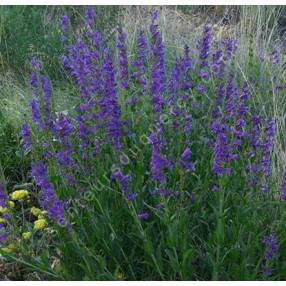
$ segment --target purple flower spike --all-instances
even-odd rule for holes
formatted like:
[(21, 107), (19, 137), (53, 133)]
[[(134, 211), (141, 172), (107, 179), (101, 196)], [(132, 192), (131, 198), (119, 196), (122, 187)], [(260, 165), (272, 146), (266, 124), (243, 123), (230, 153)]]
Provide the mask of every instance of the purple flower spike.
[(260, 187), (262, 188), (260, 189), (262, 193), (268, 193), (269, 191), (268, 186), (264, 184)]
[(163, 171), (170, 168), (171, 167), (170, 163), (167, 158), (162, 155), (159, 150), (156, 146), (153, 146), (152, 151), (151, 168), (152, 176), (155, 181), (159, 181), (162, 184), (166, 183), (166, 177)]
[(44, 128), (44, 123), (43, 123), (40, 111), (39, 103), (38, 100), (34, 99), (32, 99), (30, 103), (32, 119), (35, 124), (37, 125), (40, 130), (43, 130)]
[(128, 68), (128, 63), (125, 44), (126, 39), (126, 35), (123, 31), (121, 26), (118, 26), (117, 29), (118, 35), (117, 44), (118, 52), (119, 64), (120, 78), (121, 88), (126, 89), (128, 89), (129, 85), (128, 80), (129, 75)]
[(210, 26), (209, 25), (205, 25), (204, 27), (203, 36), (200, 43), (200, 52), (199, 56), (201, 61), (201, 66), (204, 67), (208, 67), (208, 59), (211, 47), (212, 37), (212, 30)]
[(34, 57), (33, 59), (32, 57), (31, 64), (31, 65), (33, 69), (38, 71), (39, 69), (40, 71), (41, 66), (39, 60)]
[(216, 51), (213, 55), (213, 60), (212, 69), (215, 75), (220, 75), (222, 71), (222, 66), (223, 62), (222, 57), (222, 50), (220, 49)]
[(6, 200), (6, 196), (4, 188), (4, 186), (1, 182), (0, 185), (0, 206), (4, 208), (7, 207)]
[(155, 22), (157, 18), (157, 11), (152, 14), (152, 23), (150, 29), (152, 40), (151, 51), (152, 61), (151, 82), (151, 86), (152, 100), (153, 108), (157, 121), (160, 116), (161, 112), (166, 104), (166, 100), (164, 99), (163, 94), (166, 90), (165, 67), (165, 56), (163, 40), (157, 24)]
[(268, 261), (273, 259), (275, 254), (278, 252), (279, 248), (278, 241), (277, 243), (277, 238), (276, 234), (271, 234), (271, 235), (263, 237), (262, 241), (266, 248), (264, 256), (264, 258), (267, 262)]
[(184, 151), (181, 157), (181, 167), (182, 165), (183, 169), (188, 170), (192, 170), (194, 169), (192, 161), (191, 163), (190, 161), (192, 153), (190, 148), (188, 146)]
[(92, 27), (94, 23), (94, 19), (95, 15), (96, 15), (95, 10), (93, 6), (90, 6), (86, 8), (85, 12), (85, 16), (86, 22), (89, 27)]
[(120, 149), (121, 145), (120, 144), (120, 140), (122, 133), (122, 123), (120, 119), (121, 115), (121, 110), (118, 101), (118, 96), (116, 88), (115, 76), (115, 72), (110, 52), (110, 51), (106, 49), (104, 57), (103, 71), (104, 85), (104, 96), (100, 102), (101, 108), (101, 118), (104, 122), (107, 133), (107, 135), (110, 139), (115, 149)]
[(119, 168), (116, 168), (113, 172), (111, 179), (115, 179), (118, 183), (119, 184), (123, 194), (127, 199), (127, 200), (131, 202), (136, 200), (137, 196), (137, 194), (135, 193), (129, 192), (129, 185), (130, 179), (131, 179), (129, 175), (123, 175), (123, 174)]
[(49, 181), (47, 171), (47, 167), (41, 162), (36, 162), (33, 166), (31, 171), (31, 175), (35, 178), (36, 184), (40, 187), (42, 191), (41, 200), (41, 206), (48, 211), (48, 214), (50, 218), (54, 220), (60, 225), (62, 225), (64, 221), (64, 203), (56, 197), (53, 186), (52, 185)]
[(225, 49), (225, 53), (224, 60), (227, 61), (231, 60), (231, 59), (235, 53), (237, 49), (238, 45), (238, 40), (234, 38), (227, 38), (229, 39), (224, 39), (222, 40), (222, 44), (223, 44)]
[(31, 146), (31, 134), (30, 129), (28, 124), (23, 124), (22, 127), (21, 133), (23, 140), (23, 146), (25, 151), (27, 151)]
[(65, 33), (68, 31), (69, 25), (69, 17), (67, 15), (63, 15), (61, 18), (60, 23), (61, 30), (64, 34)]
[(145, 66), (147, 50), (147, 43), (145, 35), (146, 34), (142, 31), (141, 31), (138, 37), (137, 46), (137, 58), (133, 63), (134, 69), (135, 67), (135, 73), (134, 71), (133, 76), (138, 82), (141, 86), (144, 92), (146, 89), (147, 81), (144, 75), (145, 70)]

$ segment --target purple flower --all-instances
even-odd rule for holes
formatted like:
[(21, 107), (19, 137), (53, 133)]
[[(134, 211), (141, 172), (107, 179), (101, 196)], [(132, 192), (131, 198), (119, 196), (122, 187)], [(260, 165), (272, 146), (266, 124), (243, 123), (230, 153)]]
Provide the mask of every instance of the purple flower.
[(202, 79), (207, 80), (211, 77), (210, 76), (209, 72), (205, 70), (201, 70), (199, 74)]
[(279, 52), (277, 48), (274, 48), (272, 52), (272, 62), (275, 66), (276, 65), (280, 62), (280, 57)]
[(151, 11), (151, 18), (152, 22), (154, 22), (158, 20), (159, 16), (159, 11), (154, 9)]
[(272, 276), (273, 272), (273, 269), (270, 267), (265, 267), (263, 270), (264, 275), (268, 276)]
[(198, 93), (203, 95), (206, 94), (206, 89), (204, 85), (202, 84), (198, 84), (197, 89)]
[(40, 110), (39, 103), (37, 99), (32, 99), (30, 103), (32, 118), (33, 122), (37, 125), (40, 130), (44, 129), (44, 125), (45, 126), (42, 120)]
[(47, 126), (49, 126), (51, 127), (53, 122), (52, 121), (52, 117), (50, 107), (50, 102), (52, 94), (52, 89), (51, 84), (48, 78), (43, 76), (41, 79), (42, 85), (43, 96), (44, 108), (46, 120)]
[(222, 63), (223, 65), (222, 56), (222, 50), (220, 49), (216, 51), (213, 55), (213, 60), (212, 69), (215, 75), (220, 75), (222, 71)]
[(225, 54), (224, 59), (225, 61), (229, 61), (233, 56), (238, 46), (238, 40), (234, 38), (227, 38), (229, 39), (224, 39), (223, 38), (222, 43), (224, 46), (225, 50)]
[(23, 140), (23, 146), (25, 151), (26, 151), (30, 148), (32, 144), (31, 143), (31, 134), (30, 129), (28, 124), (23, 124), (22, 126), (21, 133)]
[(94, 18), (96, 14), (94, 8), (92, 6), (88, 6), (85, 11), (85, 18), (86, 22), (89, 27), (92, 27), (94, 23)]
[[(84, 99), (89, 100), (91, 95), (94, 93), (95, 89), (94, 80), (95, 72), (94, 63), (97, 58), (97, 54), (91, 51), (87, 45), (82, 41), (80, 41), (68, 47), (67, 51), (67, 55), (64, 59), (64, 64), (70, 74), (75, 80), (77, 85), (80, 90), (81, 94), (81, 98)], [(100, 77), (97, 78), (98, 83), (100, 83)]]
[(138, 219), (142, 221), (144, 221), (148, 220), (150, 216), (149, 214), (150, 213), (144, 212), (138, 214)]
[(241, 116), (245, 116), (248, 111), (248, 107), (247, 104), (249, 97), (249, 88), (247, 82), (245, 82), (244, 85), (243, 91), (239, 98), (238, 109), (238, 115)]
[(120, 169), (118, 168), (116, 168), (113, 173), (112, 176), (112, 178), (116, 179), (119, 183), (124, 193), (128, 192), (128, 185), (130, 180), (130, 176), (128, 175), (123, 175)]
[(38, 89), (37, 91), (38, 87), (38, 81), (37, 74), (34, 72), (32, 72), (30, 76), (30, 85), (32, 89), (35, 96), (38, 96), (38, 91), (37, 93)]
[(117, 28), (118, 35), (117, 44), (118, 52), (119, 66), (120, 78), (121, 88), (126, 89), (128, 89), (129, 85), (128, 80), (128, 73), (129, 75), (128, 68), (128, 62), (127, 58), (126, 49), (125, 45), (126, 35), (123, 31), (121, 26), (119, 25)]
[(65, 33), (68, 31), (69, 23), (69, 17), (67, 15), (63, 15), (61, 18), (60, 23), (61, 30), (64, 34)]
[(214, 185), (211, 190), (212, 190), (212, 192), (216, 193), (220, 191), (219, 186), (215, 185)]
[(6, 242), (8, 238), (7, 234), (0, 234), (0, 244), (2, 244)]
[(144, 92), (146, 89), (147, 81), (144, 75), (145, 70), (145, 66), (147, 50), (147, 43), (146, 39), (145, 34), (142, 30), (139, 34), (137, 42), (137, 57), (135, 61), (133, 63), (134, 69), (135, 67), (135, 73), (134, 71), (133, 76), (138, 82), (141, 86)]
[(192, 153), (190, 148), (188, 146), (184, 151), (181, 156), (181, 162), (180, 160), (181, 166), (184, 168), (182, 169), (189, 170), (193, 170), (194, 166), (193, 168), (193, 164), (194, 163), (190, 162)]
[(68, 117), (61, 113), (60, 114), (58, 120), (55, 121), (53, 126), (51, 130), (53, 135), (57, 137), (57, 138), (63, 145), (67, 145), (69, 136), (71, 135), (74, 129), (74, 127), (71, 121)]
[(167, 104), (162, 94), (166, 91), (165, 72), (165, 57), (163, 40), (157, 24), (155, 22), (158, 16), (158, 12), (153, 10), (152, 15), (152, 22), (150, 28), (152, 42), (151, 49), (152, 62), (151, 79), (151, 89), (153, 109), (157, 120), (159, 118), (164, 106)]
[(221, 83), (218, 88), (217, 90), (216, 97), (214, 105), (213, 114), (213, 118), (214, 120), (219, 119), (222, 115), (221, 110), (225, 96), (225, 88), (224, 83)]
[(158, 147), (153, 145), (152, 148), (151, 168), (152, 176), (155, 181), (159, 181), (162, 184), (166, 183), (166, 179), (165, 175), (163, 171), (167, 169), (170, 169), (171, 165), (169, 161), (166, 157), (162, 155)]
[(269, 191), (268, 186), (264, 184), (263, 184), (260, 189), (262, 193), (268, 193)]
[(231, 169), (229, 165), (230, 162), (236, 159), (236, 155), (232, 154), (233, 149), (231, 144), (227, 130), (227, 126), (218, 122), (214, 121), (216, 122), (213, 122), (211, 127), (212, 131), (216, 138), (216, 140), (214, 148), (214, 155), (213, 159), (212, 168), (213, 172), (218, 176), (228, 175), (231, 173)]
[(235, 83), (235, 79), (234, 75), (231, 75), (226, 89), (226, 95), (225, 97), (226, 101), (225, 106), (225, 110), (227, 114), (227, 119), (229, 120), (234, 118), (236, 110), (236, 99), (237, 93)]
[[(8, 238), (7, 233), (7, 228), (8, 224), (7, 223), (10, 219), (10, 214), (1, 214), (2, 218), (6, 220), (6, 222), (0, 224), (0, 245), (6, 242), (7, 238)], [(0, 207), (7, 208), (7, 206), (6, 199), (7, 199), (4, 186), (1, 182), (0, 184)]]
[(101, 101), (100, 106), (101, 104), (101, 118), (104, 122), (107, 130), (107, 134), (116, 149), (120, 149), (120, 140), (122, 133), (122, 124), (120, 119), (121, 115), (121, 110), (118, 101), (118, 97), (116, 89), (115, 75), (115, 71), (113, 65), (112, 59), (109, 50), (105, 50), (105, 55), (103, 67), (104, 89), (104, 96)]
[(123, 175), (120, 169), (118, 168), (116, 168), (113, 172), (111, 179), (115, 179), (118, 183), (119, 184), (123, 194), (127, 199), (129, 201), (135, 201), (137, 196), (137, 194), (130, 192), (129, 193), (129, 189), (130, 175)]
[(39, 60), (34, 57), (33, 59), (32, 57), (31, 64), (32, 68), (37, 71), (40, 70), (41, 66)]
[(65, 149), (65, 150), (57, 152), (56, 157), (58, 161), (61, 166), (69, 167), (73, 168), (75, 165), (75, 163), (72, 157), (72, 151), (68, 149)]
[(210, 26), (206, 25), (204, 27), (203, 33), (203, 37), (199, 43), (199, 55), (201, 62), (201, 66), (204, 67), (208, 67), (208, 59), (207, 61), (210, 52), (212, 39), (212, 30)]
[(6, 196), (4, 186), (1, 182), (0, 185), (0, 206), (4, 208), (8, 207), (7, 206), (6, 201)]
[(41, 188), (42, 192), (41, 197), (41, 206), (48, 211), (48, 214), (50, 218), (54, 220), (60, 225), (62, 225), (64, 221), (64, 203), (56, 197), (53, 186), (52, 185), (49, 181), (48, 175), (47, 172), (47, 167), (41, 162), (36, 162), (32, 167), (31, 174), (35, 179), (37, 185)]
[(186, 114), (184, 118), (184, 131), (186, 135), (189, 135), (191, 133), (192, 129), (192, 115), (190, 114)]
[(278, 252), (279, 248), (278, 241), (277, 243), (277, 238), (276, 234), (272, 234), (268, 236), (264, 236), (262, 240), (263, 244), (264, 244), (266, 249), (265, 248), (264, 259), (267, 261), (269, 261), (273, 259), (275, 254)]

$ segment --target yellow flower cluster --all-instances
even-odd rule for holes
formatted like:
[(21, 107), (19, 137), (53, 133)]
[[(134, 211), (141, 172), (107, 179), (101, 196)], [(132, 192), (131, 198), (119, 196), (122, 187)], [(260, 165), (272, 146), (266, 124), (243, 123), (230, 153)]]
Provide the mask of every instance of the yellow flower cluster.
[(26, 190), (16, 190), (18, 191), (14, 191), (11, 196), (12, 200), (16, 200), (15, 201), (19, 200), (23, 200), (27, 198), (29, 194), (30, 193)]
[(42, 215), (42, 213), (41, 209), (34, 207), (31, 208), (31, 213), (36, 217), (40, 217), (38, 216)]
[(15, 203), (12, 201), (8, 201), (8, 206), (11, 210), (12, 209), (15, 207)]
[(47, 222), (45, 218), (41, 218), (35, 221), (34, 222), (34, 229), (37, 230), (42, 230), (47, 227)]
[(3, 223), (7, 222), (6, 221), (6, 219), (1, 217), (0, 218), (0, 224)]
[(12, 253), (16, 252), (17, 250), (16, 246), (14, 244), (10, 244), (6, 247), (1, 248), (2, 251), (9, 254)]
[(31, 239), (30, 238), (32, 234), (31, 232), (24, 232), (23, 234), (22, 232), (22, 238), (25, 240)]
[(9, 210), (5, 207), (0, 206), (0, 214), (4, 214)]

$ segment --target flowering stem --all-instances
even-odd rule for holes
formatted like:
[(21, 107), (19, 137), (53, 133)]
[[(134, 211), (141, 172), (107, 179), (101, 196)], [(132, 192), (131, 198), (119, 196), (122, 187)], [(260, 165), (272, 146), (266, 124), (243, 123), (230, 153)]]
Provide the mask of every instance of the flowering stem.
[(219, 181), (219, 189), (220, 187), (219, 196), (219, 207), (217, 221), (216, 237), (215, 238), (217, 244), (216, 247), (216, 259), (214, 267), (212, 276), (212, 280), (217, 281), (219, 278), (220, 259), (221, 255), (221, 249), (224, 242), (224, 207), (225, 187), (225, 180), (223, 176)]

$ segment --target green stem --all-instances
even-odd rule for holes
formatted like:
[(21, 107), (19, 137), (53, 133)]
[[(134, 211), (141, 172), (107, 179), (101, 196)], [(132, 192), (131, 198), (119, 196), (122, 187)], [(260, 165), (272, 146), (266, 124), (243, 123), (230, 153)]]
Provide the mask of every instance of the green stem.
[(221, 249), (224, 242), (224, 206), (225, 188), (224, 179), (223, 177), (220, 181), (219, 185), (220, 189), (219, 194), (219, 206), (217, 222), (216, 237), (215, 239), (217, 244), (216, 245), (216, 259), (214, 267), (212, 276), (212, 280), (217, 281), (219, 278), (221, 253)]

